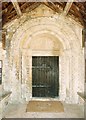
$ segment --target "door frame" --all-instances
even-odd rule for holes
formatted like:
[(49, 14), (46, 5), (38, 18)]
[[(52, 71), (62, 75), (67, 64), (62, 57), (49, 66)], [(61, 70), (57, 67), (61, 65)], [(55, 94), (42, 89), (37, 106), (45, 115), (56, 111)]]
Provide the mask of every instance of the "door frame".
[[(43, 51), (38, 50), (36, 51), (34, 50), (32, 51), (32, 56), (31, 56), (31, 64), (32, 64), (32, 58), (33, 56), (58, 56), (59, 57), (59, 62), (60, 62), (60, 51), (57, 50), (53, 50), (53, 52), (50, 50), (45, 51), (44, 49)], [(31, 100), (42, 100), (43, 99), (43, 100), (50, 100), (50, 99), (53, 99), (53, 100), (55, 99), (55, 100), (60, 100), (60, 96), (62, 95), (60, 94), (61, 92), (60, 91), (61, 91), (60, 85), (61, 86), (61, 78), (60, 78), (61, 77), (59, 73), (59, 96), (55, 97), (55, 98), (46, 98), (46, 97), (33, 97), (31, 96)], [(59, 63), (59, 71), (60, 71), (60, 68), (61, 66), (60, 66), (60, 63)], [(32, 71), (32, 67), (30, 71)], [(31, 78), (32, 78), (32, 75), (31, 75)], [(31, 93), (32, 93), (32, 90)], [(32, 74), (32, 73), (31, 73)], [(32, 81), (32, 80), (31, 81)], [(32, 86), (32, 85), (31, 85)]]
[[(44, 51), (36, 50), (37, 51), (33, 50), (33, 51), (30, 49), (22, 49), (22, 56), (24, 61), (23, 62), (28, 64), (28, 68), (27, 66), (28, 72), (24, 74), (26, 74), (26, 78), (23, 79), (25, 80), (21, 80), (25, 82), (22, 84), (26, 86), (25, 90), (26, 89), (24, 93), (25, 95), (24, 96), (26, 97), (21, 97), (26, 99), (27, 100), (25, 101), (37, 99), (38, 100), (43, 100), (41, 99), (46, 100), (54, 99), (53, 100), (55, 99), (56, 100), (64, 100), (66, 96), (66, 91), (64, 91), (63, 86), (64, 88), (67, 86), (64, 85), (64, 87), (62, 82), (63, 81), (62, 78), (62, 71), (61, 73), (62, 65), (62, 61), (63, 59), (60, 53), (61, 52), (57, 50), (56, 52), (56, 50), (52, 52), (51, 50), (46, 50), (48, 51), (42, 50)], [(33, 98), (32, 95), (32, 56), (59, 56), (59, 96), (56, 98), (48, 98), (50, 99), (47, 98), (43, 98), (45, 99), (41, 98)], [(23, 68), (25, 73), (25, 69), (26, 69), (22, 64), (22, 70)], [(21, 93), (22, 94), (24, 90), (24, 89), (23, 87)], [(28, 55), (25, 54), (28, 52)], [(64, 95), (62, 94), (65, 93)]]

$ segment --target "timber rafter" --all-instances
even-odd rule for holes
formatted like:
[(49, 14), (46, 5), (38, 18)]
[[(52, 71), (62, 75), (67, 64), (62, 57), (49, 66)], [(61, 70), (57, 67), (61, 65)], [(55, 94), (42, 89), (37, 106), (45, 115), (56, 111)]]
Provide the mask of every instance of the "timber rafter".
[(65, 12), (65, 15), (71, 15), (75, 17), (77, 21), (78, 20), (83, 26), (83, 24), (86, 25), (86, 2), (74, 2), (70, 3), (64, 2), (53, 2), (50, 0), (47, 2), (48, 1), (41, 3), (43, 2), (38, 3), (40, 2), (17, 2), (15, 6), (13, 2), (3, 2), (2, 5), (2, 20), (3, 18), (2, 23), (2, 25), (7, 24), (5, 23), (9, 22), (14, 19), (18, 17), (19, 16), (21, 16), (21, 14), (27, 11), (27, 8), (29, 12), (33, 10), (39, 6), (40, 4), (44, 4), (56, 12), (58, 12), (58, 13), (62, 11), (60, 11), (62, 8), (64, 14)]

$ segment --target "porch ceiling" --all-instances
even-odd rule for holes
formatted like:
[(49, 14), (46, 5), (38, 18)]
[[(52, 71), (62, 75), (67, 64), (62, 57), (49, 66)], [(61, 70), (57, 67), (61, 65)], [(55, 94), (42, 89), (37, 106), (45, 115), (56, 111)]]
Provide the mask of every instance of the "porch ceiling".
[(63, 14), (64, 12), (66, 16), (67, 15), (74, 16), (77, 21), (84, 26), (86, 26), (86, 2), (74, 2), (71, 4), (72, 3), (67, 4), (67, 2), (54, 2), (51, 1), (47, 2), (2, 2), (2, 26), (8, 22), (12, 21), (12, 20), (21, 16), (23, 12), (24, 13), (27, 12), (27, 8), (29, 12), (36, 8), (41, 4), (44, 4), (56, 12), (60, 12), (59, 13), (63, 11)]

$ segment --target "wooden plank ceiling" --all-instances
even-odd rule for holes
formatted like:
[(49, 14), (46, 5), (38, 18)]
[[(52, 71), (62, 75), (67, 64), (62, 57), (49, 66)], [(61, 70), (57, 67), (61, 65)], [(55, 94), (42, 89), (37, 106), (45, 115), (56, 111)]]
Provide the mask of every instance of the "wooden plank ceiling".
[(73, 3), (68, 5), (66, 2), (53, 2), (49, 1), (51, 2), (40, 2), (42, 3), (38, 2), (19, 2), (16, 4), (12, 2), (3, 2), (2, 5), (2, 26), (8, 22), (9, 22), (14, 19), (20, 16), (21, 16), (22, 13), (25, 13), (27, 8), (28, 8), (28, 11), (31, 11), (36, 8), (41, 4), (44, 4), (56, 12), (61, 12), (60, 9), (61, 9), (64, 11), (62, 12), (66, 14), (64, 15), (70, 15), (75, 17), (76, 19), (74, 20), (76, 20), (82, 24), (82, 25), (86, 27), (86, 2), (73, 2)]

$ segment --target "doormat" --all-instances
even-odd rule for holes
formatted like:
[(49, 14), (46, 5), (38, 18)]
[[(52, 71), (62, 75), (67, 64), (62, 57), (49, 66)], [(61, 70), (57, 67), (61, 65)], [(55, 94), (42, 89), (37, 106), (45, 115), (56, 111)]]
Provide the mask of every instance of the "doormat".
[(64, 109), (63, 104), (59, 101), (29, 101), (29, 103), (27, 105), (26, 112), (64, 112)]

